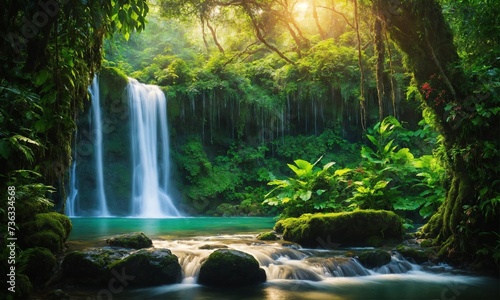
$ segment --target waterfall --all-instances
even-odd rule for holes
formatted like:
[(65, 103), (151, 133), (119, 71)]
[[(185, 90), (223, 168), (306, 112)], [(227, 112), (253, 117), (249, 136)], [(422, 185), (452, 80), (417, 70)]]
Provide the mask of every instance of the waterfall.
[(169, 137), (167, 123), (166, 99), (164, 93), (157, 86), (141, 84), (137, 80), (130, 78), (127, 86), (131, 124), (132, 162), (133, 167), (132, 192), (132, 215), (139, 217), (174, 217), (181, 215), (175, 207), (169, 195), (170, 164), (169, 145)]
[(97, 198), (99, 206), (98, 209), (98, 216), (110, 216), (109, 209), (108, 211), (107, 201), (104, 188), (103, 163), (102, 154), (102, 123), (100, 103), (99, 84), (98, 78), (96, 75), (93, 80), (92, 84), (89, 90), (92, 98), (92, 121), (94, 129), (92, 133), (95, 133), (94, 140), (95, 165), (96, 169), (97, 193)]

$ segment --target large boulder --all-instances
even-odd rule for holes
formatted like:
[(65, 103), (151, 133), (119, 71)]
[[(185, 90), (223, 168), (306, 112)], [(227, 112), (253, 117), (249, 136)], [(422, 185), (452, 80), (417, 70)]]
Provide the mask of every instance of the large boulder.
[(27, 222), (20, 224), (20, 232), (22, 232), (24, 237), (20, 242), (24, 248), (37, 247), (43, 247), (48, 249), (55, 254), (61, 252), (64, 248), (64, 244), (70, 234), (72, 227), (70, 219), (66, 216), (62, 214), (54, 212), (47, 213), (36, 214), (33, 219)]
[(152, 240), (143, 233), (141, 231), (136, 233), (131, 233), (120, 235), (114, 236), (106, 240), (106, 243), (112, 246), (128, 248), (139, 249), (152, 247)]
[(121, 274), (124, 273), (130, 279), (129, 284), (136, 286), (149, 286), (165, 284), (179, 283), (182, 279), (182, 270), (176, 255), (172, 254), (170, 250), (166, 249), (152, 249), (142, 249), (135, 252), (125, 258), (110, 265), (110, 270)]
[(81, 251), (76, 251), (67, 254), (62, 262), (63, 275), (65, 279), (72, 279), (79, 284), (88, 285), (104, 285), (108, 283), (112, 275), (110, 273), (109, 266), (114, 263), (120, 260), (124, 257), (129, 254), (129, 251), (116, 249), (104, 248), (94, 248)]
[(394, 213), (389, 211), (379, 210), (360, 210), (352, 212), (330, 213), (305, 214), (298, 218), (290, 218), (278, 221), (275, 226), (275, 231), (279, 233), (283, 233), (283, 239), (298, 243), (305, 247), (312, 247), (335, 248), (339, 246), (381, 246), (385, 244), (392, 244), (401, 241), (404, 233), (401, 218)]
[(264, 270), (258, 266), (260, 265), (255, 258), (249, 254), (241, 251), (229, 249), (220, 249), (213, 252), (201, 266), (198, 279), (198, 283), (209, 286), (222, 287), (233, 287), (258, 284), (266, 281), (266, 275)]

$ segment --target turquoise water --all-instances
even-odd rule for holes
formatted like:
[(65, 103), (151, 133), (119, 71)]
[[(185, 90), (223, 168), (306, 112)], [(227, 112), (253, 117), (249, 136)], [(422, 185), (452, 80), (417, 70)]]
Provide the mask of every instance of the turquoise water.
[(89, 241), (101, 239), (114, 235), (138, 231), (143, 232), (152, 238), (184, 238), (198, 236), (209, 236), (225, 234), (235, 234), (256, 233), (272, 230), (275, 223), (275, 219), (268, 217), (195, 217), (191, 218), (167, 218), (153, 219), (131, 218), (71, 218), (73, 225), (73, 229), (68, 241)]
[[(369, 276), (339, 277), (323, 277), (318, 281), (299, 279), (286, 279), (270, 278), (270, 268), (266, 269), (268, 273), (268, 281), (262, 285), (233, 289), (221, 289), (205, 287), (197, 284), (194, 277), (187, 277), (179, 284), (137, 289), (125, 287), (111, 291), (106, 289), (67, 291), (73, 299), (170, 299), (203, 300), (210, 299), (231, 300), (252, 299), (281, 300), (309, 299), (314, 300), (333, 299), (353, 300), (360, 299), (418, 299), (461, 300), (500, 299), (499, 280), (495, 278), (459, 273), (446, 266), (431, 270), (426, 270), (413, 264), (412, 270), (401, 274), (381, 274), (371, 271)], [(254, 238), (257, 233), (271, 230), (275, 222), (272, 218), (250, 217), (218, 218), (210, 217), (193, 218), (153, 219), (123, 218), (73, 218), (73, 232), (68, 242), (71, 249), (92, 245), (104, 245), (104, 239), (112, 235), (136, 231), (141, 231), (152, 238), (156, 247), (166, 247), (179, 256), (186, 251), (190, 253), (198, 251), (198, 245), (223, 243), (229, 247), (248, 252), (255, 256), (265, 255), (283, 248), (280, 243), (273, 242), (262, 244)], [(273, 262), (276, 266), (283, 265), (300, 267), (309, 266), (304, 261), (296, 258), (283, 256)], [(310, 249), (297, 249), (314, 257), (320, 250)], [(333, 252), (326, 255), (338, 256), (338, 252)]]

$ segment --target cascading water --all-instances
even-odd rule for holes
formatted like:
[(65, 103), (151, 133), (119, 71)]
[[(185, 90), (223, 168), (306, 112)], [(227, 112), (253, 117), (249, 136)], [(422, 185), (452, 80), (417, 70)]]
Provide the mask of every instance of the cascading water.
[(236, 236), (223, 236), (205, 237), (201, 239), (167, 241), (163, 240), (154, 241), (155, 248), (168, 248), (179, 258), (179, 262), (183, 269), (184, 283), (191, 283), (196, 281), (201, 265), (215, 249), (228, 248), (242, 251), (251, 254), (265, 271), (268, 280), (295, 280), (322, 281), (329, 278), (365, 276), (381, 274), (400, 274), (421, 268), (417, 265), (411, 264), (395, 253), (390, 263), (374, 269), (368, 269), (361, 265), (356, 258), (344, 256), (345, 251), (310, 249), (305, 249), (292, 245), (285, 247), (278, 243), (252, 243), (253, 236), (242, 235)]
[(169, 145), (165, 95), (157, 86), (141, 84), (136, 80), (129, 77), (129, 83), (127, 88), (130, 112), (133, 173), (132, 185), (132, 215), (138, 217), (175, 217), (180, 215), (168, 193), (169, 189), (170, 166)]
[(76, 157), (73, 161), (71, 168), (70, 177), (70, 193), (67, 198), (66, 203), (65, 210), (65, 214), (69, 217), (74, 217), (75, 215), (75, 211), (76, 201), (78, 193), (78, 189), (76, 185)]
[(127, 216), (149, 218), (177, 217), (181, 215), (174, 205), (170, 195), (170, 162), (166, 99), (164, 93), (156, 86), (142, 84), (130, 77), (125, 91), (129, 102), (121, 101), (123, 95), (112, 95), (100, 100), (99, 82), (96, 75), (89, 89), (92, 101), (89, 119), (82, 119), (81, 132), (75, 140), (74, 150), (75, 152), (73, 164), (70, 171), (70, 192), (66, 201), (65, 211), (68, 216), (76, 217), (83, 216), (101, 217), (116, 216)]
[(104, 186), (103, 165), (102, 144), (102, 123), (100, 103), (100, 96), (98, 76), (95, 76), (92, 83), (91, 88), (89, 89), (92, 99), (92, 119), (95, 137), (94, 138), (95, 168), (96, 166), (97, 194), (97, 198), (99, 206), (98, 209), (98, 216), (105, 217), (110, 215), (108, 208), (106, 196)]

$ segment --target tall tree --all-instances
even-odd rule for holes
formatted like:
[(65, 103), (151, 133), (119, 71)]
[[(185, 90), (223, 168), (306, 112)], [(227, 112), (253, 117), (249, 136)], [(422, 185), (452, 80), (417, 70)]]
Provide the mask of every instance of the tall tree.
[[(500, 146), (498, 127), (500, 129), (498, 89), (486, 82), (467, 77), (456, 49), (452, 32), (444, 17), (440, 4), (434, 0), (373, 0), (376, 15), (383, 24), (391, 37), (407, 55), (407, 65), (413, 73), (415, 83), (419, 88), (424, 106), (433, 112), (437, 127), (444, 138), (443, 142), (450, 179), (448, 191), (445, 201), (437, 214), (433, 216), (424, 229), (427, 236), (435, 238), (435, 242), (441, 245), (440, 256), (448, 259), (452, 262), (490, 262), (494, 256), (498, 269), (500, 242), (500, 237), (498, 233), (498, 210), (500, 199), (500, 169), (498, 165), (500, 154), (498, 150)], [(495, 6), (490, 0), (485, 5)]]

